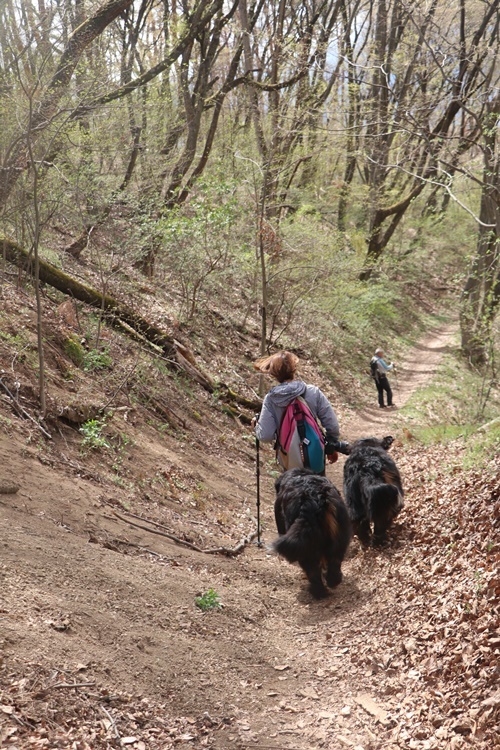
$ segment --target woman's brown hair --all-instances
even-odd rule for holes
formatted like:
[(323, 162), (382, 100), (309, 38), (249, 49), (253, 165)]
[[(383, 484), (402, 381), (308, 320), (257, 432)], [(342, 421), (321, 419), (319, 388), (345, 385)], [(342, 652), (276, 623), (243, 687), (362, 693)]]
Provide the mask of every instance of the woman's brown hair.
[(288, 351), (281, 351), (269, 356), (260, 358), (254, 362), (254, 369), (260, 372), (272, 375), (281, 383), (285, 381), (293, 379), (298, 365), (299, 359), (296, 355)]

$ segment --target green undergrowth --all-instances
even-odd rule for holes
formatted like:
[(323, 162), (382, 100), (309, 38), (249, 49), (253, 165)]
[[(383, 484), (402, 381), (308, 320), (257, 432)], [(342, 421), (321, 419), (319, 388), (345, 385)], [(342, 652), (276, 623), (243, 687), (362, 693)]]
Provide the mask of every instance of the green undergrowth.
[(212, 588), (210, 588), (206, 592), (195, 597), (195, 604), (202, 612), (206, 612), (212, 610), (218, 610), (222, 608), (219, 594)]
[(469, 469), (480, 466), (490, 458), (496, 457), (500, 457), (500, 421), (494, 424), (490, 424), (471, 435), (466, 444), (463, 462), (464, 469)]
[(441, 444), (445, 445), (453, 441), (462, 440), (464, 445), (463, 460), (464, 468), (476, 467), (487, 463), (494, 456), (500, 454), (500, 421), (498, 417), (500, 410), (500, 392), (497, 386), (486, 377), (470, 369), (457, 351), (445, 355), (434, 379), (425, 387), (418, 390), (398, 414), (399, 425), (402, 433), (426, 446)]

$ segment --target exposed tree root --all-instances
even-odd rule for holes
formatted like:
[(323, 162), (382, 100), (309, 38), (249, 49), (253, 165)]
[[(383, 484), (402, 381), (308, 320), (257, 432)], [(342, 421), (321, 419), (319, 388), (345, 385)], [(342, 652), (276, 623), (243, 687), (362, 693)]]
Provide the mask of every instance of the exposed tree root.
[[(127, 514), (131, 517), (125, 517), (113, 509), (113, 514), (119, 519), (145, 531), (165, 537), (176, 543), (198, 552), (206, 554), (222, 554), (230, 557), (234, 557), (241, 553), (245, 547), (253, 541), (257, 536), (257, 532), (253, 532), (245, 538), (234, 548), (222, 547), (207, 549), (203, 549), (172, 534), (163, 526), (157, 522), (152, 520), (143, 518), (134, 514)], [(137, 518), (156, 527), (158, 527), (154, 529), (131, 520), (131, 518)]]

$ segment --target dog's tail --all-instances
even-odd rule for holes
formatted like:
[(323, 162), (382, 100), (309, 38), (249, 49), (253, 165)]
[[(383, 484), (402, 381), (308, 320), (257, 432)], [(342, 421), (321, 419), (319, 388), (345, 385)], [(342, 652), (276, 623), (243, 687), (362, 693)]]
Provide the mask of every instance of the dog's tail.
[(336, 517), (334, 508), (327, 503), (322, 509), (314, 508), (309, 505), (303, 505), (300, 514), (285, 534), (281, 536), (273, 542), (272, 549), (291, 563), (301, 561), (306, 557), (313, 558), (321, 556), (325, 538), (334, 539), (340, 537), (340, 528)]

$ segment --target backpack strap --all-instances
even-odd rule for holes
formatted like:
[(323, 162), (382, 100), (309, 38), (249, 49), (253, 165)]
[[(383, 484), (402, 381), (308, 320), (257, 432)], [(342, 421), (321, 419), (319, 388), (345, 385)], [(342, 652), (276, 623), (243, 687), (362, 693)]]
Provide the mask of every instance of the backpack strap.
[(294, 418), (296, 422), (300, 443), (300, 450), (303, 463), (305, 468), (310, 468), (310, 463), (308, 451), (308, 441), (306, 437), (304, 414), (299, 405), (298, 400), (296, 400), (293, 406)]

